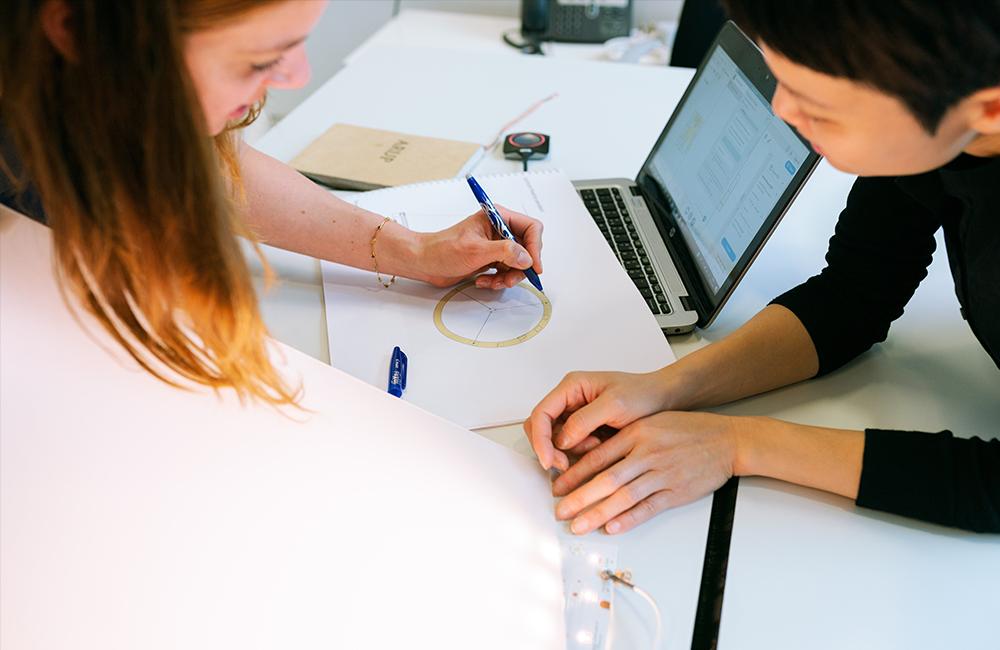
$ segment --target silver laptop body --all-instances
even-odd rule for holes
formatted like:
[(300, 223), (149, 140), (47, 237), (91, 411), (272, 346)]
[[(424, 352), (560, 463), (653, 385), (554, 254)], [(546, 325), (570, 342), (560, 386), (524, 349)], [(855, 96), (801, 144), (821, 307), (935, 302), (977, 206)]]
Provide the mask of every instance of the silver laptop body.
[(635, 180), (621, 178), (578, 181), (573, 182), (590, 214), (666, 334), (684, 333), (711, 324), (820, 159), (795, 130), (772, 113), (770, 102), (776, 84), (757, 47), (730, 21), (716, 38)]

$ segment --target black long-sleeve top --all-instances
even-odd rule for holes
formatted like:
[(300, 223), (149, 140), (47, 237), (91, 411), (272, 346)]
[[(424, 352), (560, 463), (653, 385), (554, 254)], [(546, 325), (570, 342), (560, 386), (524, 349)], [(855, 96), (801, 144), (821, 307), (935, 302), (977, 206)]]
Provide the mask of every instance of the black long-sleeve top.
[[(936, 246), (934, 235), (942, 227), (961, 312), (977, 338), (1000, 368), (1000, 160), (963, 155), (941, 168), (916, 176), (865, 178), (856, 180), (830, 242), (823, 271), (772, 301), (791, 310), (805, 326), (819, 355), (819, 376), (833, 371), (886, 338), (891, 322), (898, 318), (926, 273)], [(867, 429), (857, 505), (933, 522), (981, 532), (1000, 532), (1000, 440), (958, 439), (949, 431), (934, 433)]]

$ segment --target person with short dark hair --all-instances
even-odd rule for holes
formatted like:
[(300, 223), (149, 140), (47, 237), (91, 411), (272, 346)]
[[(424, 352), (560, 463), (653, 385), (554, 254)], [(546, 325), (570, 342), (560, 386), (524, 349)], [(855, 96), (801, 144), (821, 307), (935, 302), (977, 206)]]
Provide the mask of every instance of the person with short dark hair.
[[(1000, 532), (1000, 440), (955, 437), (948, 430), (937, 433), (878, 430), (855, 431), (800, 425), (769, 418), (731, 417), (694, 411), (832, 372), (883, 340), (926, 274), (935, 248), (935, 232), (942, 229), (962, 314), (990, 357), (1000, 366), (1000, 3), (994, 0), (885, 2), (810, 0), (726, 0), (728, 14), (760, 47), (778, 83), (772, 102), (775, 113), (794, 126), (836, 168), (859, 175), (837, 224), (822, 272), (780, 296), (732, 335), (652, 374), (570, 373), (535, 409), (524, 427), (543, 466), (563, 470), (552, 491), (562, 497), (555, 512), (580, 534), (602, 527), (611, 534), (628, 530), (665, 509), (686, 503), (713, 491), (734, 475), (768, 476), (854, 498), (859, 505), (973, 531)], [(621, 430), (602, 442), (593, 433), (604, 424)]]

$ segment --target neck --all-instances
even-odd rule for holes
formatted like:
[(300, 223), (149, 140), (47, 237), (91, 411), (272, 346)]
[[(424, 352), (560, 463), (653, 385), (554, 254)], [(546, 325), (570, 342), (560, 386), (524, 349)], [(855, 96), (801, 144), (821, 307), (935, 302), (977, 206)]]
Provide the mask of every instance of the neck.
[(964, 148), (964, 152), (977, 157), (993, 157), (1000, 156), (1000, 134), (989, 134), (987, 135), (980, 135), (975, 138)]

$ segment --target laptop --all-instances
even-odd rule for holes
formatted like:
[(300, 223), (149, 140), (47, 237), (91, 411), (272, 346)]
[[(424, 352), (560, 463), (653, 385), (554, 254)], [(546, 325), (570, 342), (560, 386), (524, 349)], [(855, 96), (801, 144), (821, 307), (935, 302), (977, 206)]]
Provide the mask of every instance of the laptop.
[(758, 48), (730, 20), (720, 31), (635, 179), (606, 179), (573, 182), (593, 219), (667, 335), (710, 326), (821, 158), (793, 128), (774, 115), (770, 103), (776, 84)]

